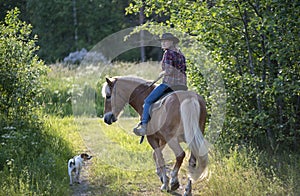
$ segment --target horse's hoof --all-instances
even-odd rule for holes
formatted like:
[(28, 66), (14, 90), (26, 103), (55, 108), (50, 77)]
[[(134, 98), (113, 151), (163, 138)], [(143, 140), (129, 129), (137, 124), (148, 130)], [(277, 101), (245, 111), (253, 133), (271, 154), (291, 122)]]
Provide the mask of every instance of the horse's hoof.
[(184, 196), (192, 196), (192, 192), (190, 188), (188, 187), (186, 187), (184, 194)]
[(163, 177), (160, 177), (160, 180), (162, 184), (163, 182)]
[(180, 185), (178, 181), (177, 181), (173, 183), (171, 183), (171, 191), (174, 191), (178, 189)]
[(186, 192), (185, 190), (184, 195), (185, 196), (192, 196), (192, 193), (190, 192)]
[(169, 190), (170, 190), (168, 186), (163, 184), (161, 187), (161, 191), (163, 192), (167, 191), (165, 192), (169, 192)]

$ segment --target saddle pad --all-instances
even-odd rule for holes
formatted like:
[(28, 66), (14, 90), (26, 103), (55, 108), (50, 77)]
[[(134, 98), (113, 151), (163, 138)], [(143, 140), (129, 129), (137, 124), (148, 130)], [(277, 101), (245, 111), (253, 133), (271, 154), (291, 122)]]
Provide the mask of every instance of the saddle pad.
[(151, 105), (150, 108), (150, 115), (155, 111), (161, 108), (162, 105), (166, 98), (171, 95), (177, 92), (183, 91), (185, 90), (176, 90), (178, 91), (173, 91), (165, 94), (158, 100)]

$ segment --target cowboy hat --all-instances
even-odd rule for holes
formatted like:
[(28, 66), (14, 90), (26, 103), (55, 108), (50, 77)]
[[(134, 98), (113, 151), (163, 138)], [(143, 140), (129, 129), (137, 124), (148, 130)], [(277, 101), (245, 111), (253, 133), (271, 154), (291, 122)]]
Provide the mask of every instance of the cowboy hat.
[(176, 37), (171, 33), (164, 33), (159, 40), (159, 41), (166, 40), (170, 40), (174, 42), (174, 44), (175, 44), (179, 43), (179, 39)]

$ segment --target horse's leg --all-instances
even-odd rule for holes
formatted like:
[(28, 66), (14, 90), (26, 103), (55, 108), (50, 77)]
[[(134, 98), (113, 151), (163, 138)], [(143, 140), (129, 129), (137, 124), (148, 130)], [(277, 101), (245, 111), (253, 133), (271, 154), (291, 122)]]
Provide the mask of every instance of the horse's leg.
[[(159, 177), (161, 182), (163, 183), (163, 174), (161, 168), (160, 164), (159, 166), (158, 164), (156, 156), (156, 152), (154, 150), (153, 154), (153, 158), (155, 162), (156, 166), (156, 173)], [(160, 150), (162, 151), (165, 146), (165, 142), (161, 147), (160, 145)]]
[(192, 167), (196, 167), (196, 157), (191, 153), (189, 160), (189, 166)]
[(184, 196), (192, 196), (192, 181), (189, 177), (188, 182), (188, 183), (185, 189)]
[(157, 173), (158, 173), (163, 184), (162, 183), (161, 190), (164, 191), (169, 191), (169, 185), (168, 187), (169, 181), (169, 179), (167, 175), (165, 163), (161, 149), (162, 148), (156, 148), (154, 151), (156, 159)]
[(173, 139), (169, 141), (168, 144), (173, 151), (176, 157), (176, 162), (171, 173), (171, 189), (172, 191), (176, 190), (180, 186), (178, 178), (178, 173), (183, 161), (184, 157), (185, 157), (185, 153), (179, 143), (177, 139)]
[(156, 166), (156, 172), (158, 176), (159, 176), (162, 183), (161, 190), (164, 191), (169, 191), (169, 185), (168, 187), (169, 181), (169, 179), (167, 175), (165, 163), (162, 152), (162, 150), (164, 147), (166, 143), (166, 142), (155, 138), (152, 136), (147, 136), (148, 141), (151, 146), (154, 150), (153, 156)]

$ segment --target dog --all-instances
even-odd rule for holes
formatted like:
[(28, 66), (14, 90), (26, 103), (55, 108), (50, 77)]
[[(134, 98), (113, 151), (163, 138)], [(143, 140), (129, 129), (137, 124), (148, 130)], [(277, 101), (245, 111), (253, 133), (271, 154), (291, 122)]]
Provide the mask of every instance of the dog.
[(75, 183), (76, 181), (79, 185), (81, 183), (79, 179), (81, 170), (83, 165), (84, 165), (84, 161), (90, 160), (92, 157), (85, 153), (75, 156), (68, 161), (68, 172), (70, 179), (70, 186), (74, 185), (73, 184), (73, 175), (74, 173)]

